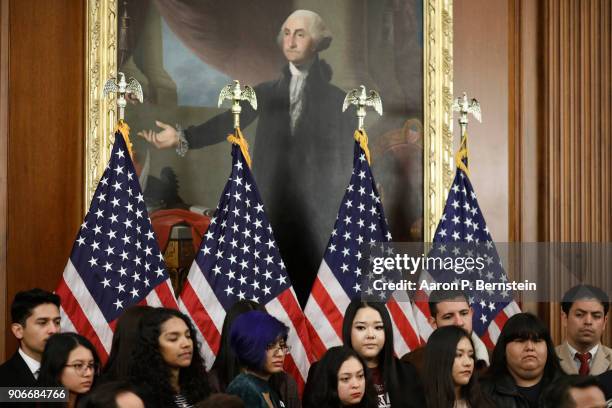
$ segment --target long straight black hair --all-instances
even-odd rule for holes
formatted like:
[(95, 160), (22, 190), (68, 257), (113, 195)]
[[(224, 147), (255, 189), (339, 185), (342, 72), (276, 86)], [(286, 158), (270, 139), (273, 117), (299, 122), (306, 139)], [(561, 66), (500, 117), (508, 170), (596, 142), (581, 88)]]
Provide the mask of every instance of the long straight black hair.
[[(455, 385), (452, 375), (453, 366), (455, 361), (458, 343), (464, 338), (468, 339), (474, 351), (474, 345), (470, 336), (464, 329), (454, 326), (447, 326), (436, 329), (430, 336), (426, 346), (424, 373), (424, 380), (425, 394), (428, 408), (446, 408), (454, 406), (455, 401)], [(483, 396), (476, 377), (475, 364), (475, 355), (473, 355), (474, 370), (468, 384), (461, 387), (461, 398), (465, 400), (470, 407), (477, 408), (494, 406)]]
[(304, 390), (303, 401), (303, 408), (336, 408), (341, 406), (338, 394), (338, 373), (343, 363), (351, 358), (357, 359), (363, 367), (365, 378), (365, 388), (363, 398), (359, 404), (354, 405), (355, 408), (377, 408), (376, 396), (376, 392), (370, 377), (370, 373), (363, 359), (359, 356), (355, 350), (346, 346), (337, 346), (329, 349), (317, 364), (314, 371), (309, 377)]
[[(344, 344), (349, 347), (353, 348), (351, 340), (351, 332), (354, 319), (359, 309), (366, 308), (371, 308), (379, 312), (383, 325), (385, 337), (385, 342), (378, 356), (378, 368), (381, 372), (385, 387), (391, 399), (395, 390), (399, 390), (401, 386), (399, 383), (397, 376), (399, 360), (394, 355), (394, 346), (392, 324), (388, 311), (384, 303), (363, 301), (359, 298), (355, 298), (348, 306), (345, 313), (342, 330)], [(393, 407), (393, 400), (391, 402)]]
[(547, 358), (542, 383), (545, 387), (558, 375), (562, 373), (559, 361), (555, 351), (551, 336), (546, 327), (536, 316), (530, 313), (520, 313), (512, 316), (505, 324), (501, 332), (493, 352), (491, 365), (486, 374), (486, 378), (495, 378), (501, 375), (510, 375), (508, 369), (506, 354), (506, 348), (507, 344), (518, 339), (519, 340), (545, 341), (547, 348)]
[(247, 312), (256, 310), (261, 311), (265, 311), (264, 307), (258, 303), (248, 300), (237, 301), (228, 311), (223, 322), (219, 351), (212, 366), (211, 371), (216, 372), (219, 382), (219, 389), (213, 391), (224, 392), (231, 381), (240, 373), (242, 368), (237, 358), (230, 345), (230, 329), (232, 324), (237, 317)]
[(109, 357), (103, 369), (100, 380), (101, 382), (118, 381), (124, 381), (129, 378), (131, 357), (137, 342), (139, 334), (139, 323), (143, 316), (149, 311), (153, 310), (153, 306), (135, 305), (125, 310), (118, 319), (117, 323), (113, 336)]

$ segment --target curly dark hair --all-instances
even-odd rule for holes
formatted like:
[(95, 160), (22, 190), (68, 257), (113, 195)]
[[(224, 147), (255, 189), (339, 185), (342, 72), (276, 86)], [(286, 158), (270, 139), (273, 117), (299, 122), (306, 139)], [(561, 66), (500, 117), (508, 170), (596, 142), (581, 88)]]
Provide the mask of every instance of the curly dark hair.
[(147, 406), (167, 407), (174, 405), (174, 398), (177, 392), (170, 384), (171, 369), (164, 361), (160, 351), (159, 338), (161, 334), (161, 326), (167, 321), (175, 317), (183, 320), (188, 327), (193, 344), (193, 353), (191, 363), (188, 367), (179, 369), (179, 383), (180, 393), (186, 398), (189, 403), (194, 404), (205, 399), (210, 393), (204, 362), (200, 353), (200, 348), (196, 336), (196, 332), (189, 318), (177, 310), (164, 308), (157, 308), (147, 312), (140, 322), (139, 327), (140, 334), (132, 356), (132, 361), (130, 365), (130, 375), (136, 383), (146, 384), (149, 392)]

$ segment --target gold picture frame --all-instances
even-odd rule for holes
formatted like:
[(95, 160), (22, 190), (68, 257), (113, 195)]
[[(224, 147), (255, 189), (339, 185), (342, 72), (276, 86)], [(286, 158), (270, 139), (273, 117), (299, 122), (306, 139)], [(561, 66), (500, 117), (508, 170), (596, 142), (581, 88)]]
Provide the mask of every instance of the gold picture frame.
[[(425, 242), (431, 242), (438, 222), (441, 216), (448, 188), (452, 180), (454, 165), (453, 159), (452, 114), (453, 80), (452, 35), (453, 29), (452, 0), (423, 0), (423, 40), (424, 44), (423, 73), (423, 116), (424, 122), (423, 171), (424, 177), (423, 190), (423, 234)], [(109, 158), (113, 129), (117, 116), (115, 100), (102, 98), (102, 90), (105, 80), (117, 75), (117, 18), (118, 0), (88, 0), (87, 7), (86, 78), (85, 181), (84, 192), (86, 205), (89, 205), (99, 179)]]

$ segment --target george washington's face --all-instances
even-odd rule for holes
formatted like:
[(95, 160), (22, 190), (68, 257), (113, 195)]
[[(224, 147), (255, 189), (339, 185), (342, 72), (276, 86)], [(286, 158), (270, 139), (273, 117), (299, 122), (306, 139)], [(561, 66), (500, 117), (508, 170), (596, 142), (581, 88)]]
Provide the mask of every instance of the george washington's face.
[(282, 31), (282, 46), (283, 52), (287, 60), (298, 66), (311, 60), (314, 56), (316, 52), (316, 45), (314, 40), (309, 31), (309, 22), (307, 18), (300, 16), (292, 16), (287, 19)]

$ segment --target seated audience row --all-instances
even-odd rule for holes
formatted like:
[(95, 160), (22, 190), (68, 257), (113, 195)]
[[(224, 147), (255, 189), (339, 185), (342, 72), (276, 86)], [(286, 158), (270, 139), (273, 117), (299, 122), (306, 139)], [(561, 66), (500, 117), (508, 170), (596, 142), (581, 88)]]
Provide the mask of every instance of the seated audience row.
[[(528, 313), (515, 314), (504, 325), (491, 356), (472, 329), (472, 310), (465, 295), (460, 292), (432, 292), (430, 297), (431, 323), (434, 330), (425, 346), (399, 359), (394, 354), (391, 320), (385, 304), (355, 300), (348, 305), (342, 326), (343, 346), (331, 347), (310, 369), (302, 398), (298, 397), (297, 383), (283, 369), (290, 348), (287, 344), (289, 329), (256, 302), (239, 301), (226, 313), (218, 356), (210, 372), (206, 372), (193, 324), (189, 318), (177, 310), (139, 306), (127, 309), (117, 323), (108, 360), (103, 371), (94, 345), (77, 333), (60, 333), (59, 299), (56, 295), (37, 289), (18, 293), (11, 307), (12, 331), (20, 344), (18, 351), (0, 367), (0, 386), (64, 386), (69, 392), (69, 403), (40, 405), (76, 408), (205, 407), (304, 408), (346, 407), (387, 408), (392, 407), (469, 408), (606, 407), (605, 398), (611, 399), (612, 366), (607, 364), (611, 351), (600, 343), (607, 321), (609, 299), (604, 292), (594, 287), (582, 285), (566, 293), (562, 304), (566, 341), (555, 350), (549, 331), (538, 318)], [(568, 374), (574, 371), (582, 375), (566, 376), (562, 367)], [(602, 374), (597, 378), (586, 374)]]

